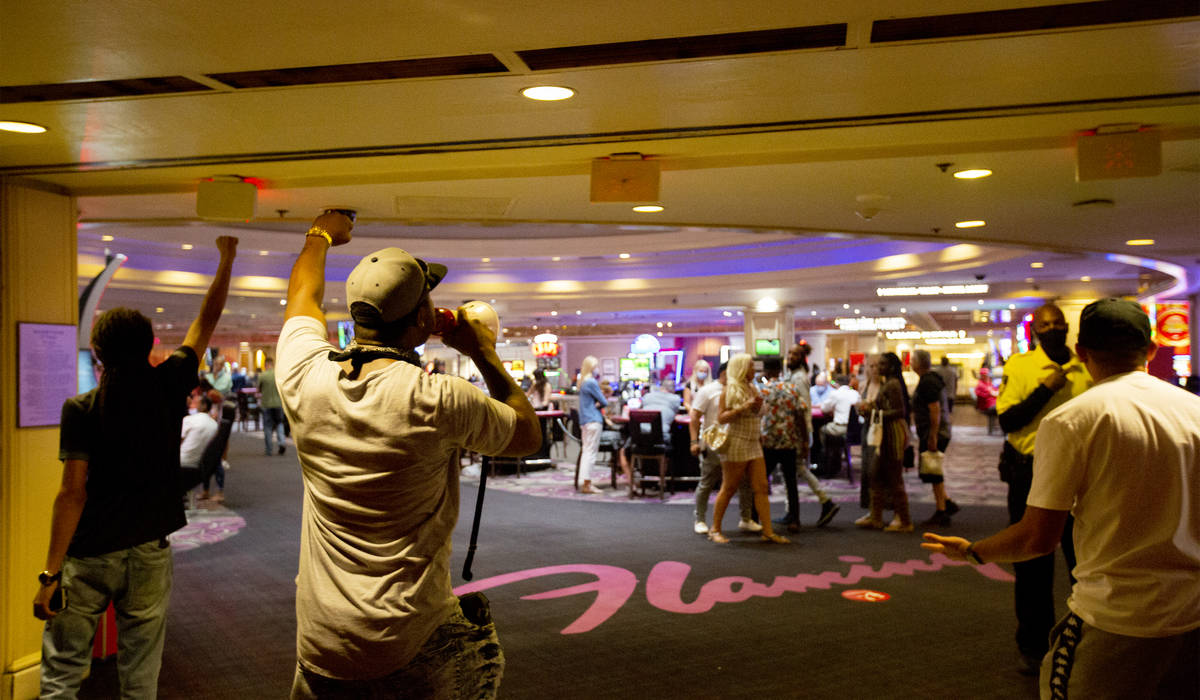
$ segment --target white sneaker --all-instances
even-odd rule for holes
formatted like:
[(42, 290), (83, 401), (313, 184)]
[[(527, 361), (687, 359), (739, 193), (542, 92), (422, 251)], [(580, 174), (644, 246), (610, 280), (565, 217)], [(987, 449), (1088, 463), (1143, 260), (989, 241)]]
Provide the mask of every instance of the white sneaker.
[(694, 532), (697, 534), (706, 534), (709, 532), (709, 528), (704, 521), (697, 521), (694, 525)]
[(744, 519), (739, 521), (738, 527), (741, 530), (749, 532), (759, 532), (762, 530), (762, 526), (758, 523), (751, 520), (746, 520)]

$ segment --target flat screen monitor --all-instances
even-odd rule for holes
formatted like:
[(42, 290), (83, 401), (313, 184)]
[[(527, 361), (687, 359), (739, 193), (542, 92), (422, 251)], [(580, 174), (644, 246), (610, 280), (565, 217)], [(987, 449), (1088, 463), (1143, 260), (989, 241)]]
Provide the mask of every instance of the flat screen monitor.
[(631, 380), (635, 381), (648, 382), (650, 378), (650, 356), (640, 356), (632, 358), (620, 358), (619, 364), (620, 378), (623, 380)]
[(779, 339), (755, 339), (755, 354), (758, 356), (779, 356), (781, 352)]
[(78, 393), (85, 393), (97, 387), (94, 358), (90, 349), (78, 350), (77, 375), (77, 389)]

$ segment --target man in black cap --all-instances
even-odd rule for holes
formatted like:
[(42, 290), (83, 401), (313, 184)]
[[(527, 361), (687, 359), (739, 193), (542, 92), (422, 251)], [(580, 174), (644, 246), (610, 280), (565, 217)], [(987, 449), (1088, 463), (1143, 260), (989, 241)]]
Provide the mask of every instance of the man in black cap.
[(494, 331), (459, 311), (454, 328), (442, 331), (442, 342), (471, 358), (487, 384), (491, 398), (457, 376), (422, 372), (416, 349), (434, 331), (436, 314), (429, 295), (446, 273), (445, 266), (427, 263), (396, 247), (379, 250), (364, 257), (347, 278), (346, 294), (356, 339), (340, 353), (329, 342), (322, 305), (327, 247), (349, 243), (352, 220), (340, 211), (329, 211), (316, 218), (292, 271), (285, 322), (277, 348), (277, 382), (299, 456), (305, 486), (297, 596), (298, 664), (291, 697), (495, 697), (503, 670), (503, 655), (484, 598), (458, 600), (452, 592), (448, 558), (459, 507), (459, 449), (492, 455), (525, 456), (542, 447), (541, 428), (531, 405), (503, 367), (496, 353)]
[(1069, 512), (1075, 515), (1076, 579), (1068, 604), (1070, 611), (1055, 627), (1041, 669), (1042, 697), (1200, 697), (1200, 503), (1196, 486), (1200, 477), (1200, 398), (1147, 374), (1144, 367), (1155, 351), (1148, 317), (1135, 302), (1106, 298), (1088, 305), (1081, 313), (1077, 352), (1097, 384), (1042, 419), (1035, 455), (1036, 470), (1023, 519), (999, 533), (977, 542), (927, 533), (922, 547), (973, 563), (1022, 561), (1053, 551)]
[[(996, 405), (999, 423), (1006, 436), (1000, 462), (1001, 479), (1008, 484), (1008, 508), (1010, 524), (1020, 521), (1023, 516), (1035, 468), (1034, 453), (1041, 422), (1049, 413), (1089, 388), (1092, 380), (1085, 366), (1066, 343), (1068, 323), (1059, 306), (1047, 303), (1033, 311), (1032, 332), (1037, 341), (1037, 347), (1009, 358), (1004, 367), (1003, 381)], [(1049, 633), (1056, 619), (1053, 589), (1055, 558), (1053, 552), (1045, 556), (1015, 564), (1014, 604), (1017, 621), (1016, 638), (1022, 674), (1036, 675), (1047, 648)], [(1069, 570), (1074, 564), (1071, 546), (1071, 526), (1069, 518), (1062, 537), (1063, 552)]]

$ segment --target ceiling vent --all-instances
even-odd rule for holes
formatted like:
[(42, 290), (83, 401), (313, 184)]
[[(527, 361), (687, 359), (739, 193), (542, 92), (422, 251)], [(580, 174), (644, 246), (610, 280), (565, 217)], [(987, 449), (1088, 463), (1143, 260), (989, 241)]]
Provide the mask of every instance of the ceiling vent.
[(1195, 0), (1141, 0), (1137, 1), (1104, 1), (1067, 4), (875, 21), (872, 26), (871, 43), (878, 43), (956, 38), (1005, 33), (1027, 33), (1123, 23), (1174, 19), (1197, 16), (1198, 6)]
[(344, 64), (208, 74), (208, 77), (237, 89), (327, 84), (483, 74), (508, 72), (507, 68), (492, 54), (470, 55)]
[(846, 41), (847, 25), (842, 23), (813, 26), (685, 37), (681, 37), (521, 51), (516, 52), (531, 70), (550, 70), (632, 63), (642, 63), (822, 48), (843, 47)]
[(0, 103), (46, 102), (51, 101), (90, 100), (110, 98), (137, 97), (177, 93), (212, 91), (210, 87), (181, 76), (167, 76), (145, 78), (24, 85), (0, 87)]
[(401, 217), (418, 219), (425, 218), (468, 220), (479, 218), (492, 218), (505, 216), (514, 201), (510, 198), (496, 197), (403, 196), (397, 196), (395, 200), (396, 212)]

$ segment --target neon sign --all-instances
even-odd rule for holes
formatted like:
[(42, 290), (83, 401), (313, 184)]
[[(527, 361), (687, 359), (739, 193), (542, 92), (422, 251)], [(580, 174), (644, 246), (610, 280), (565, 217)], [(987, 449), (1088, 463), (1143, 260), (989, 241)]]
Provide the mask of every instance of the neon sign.
[(531, 347), (534, 357), (556, 357), (559, 353), (560, 347), (557, 341), (557, 335), (546, 333), (535, 336)]

